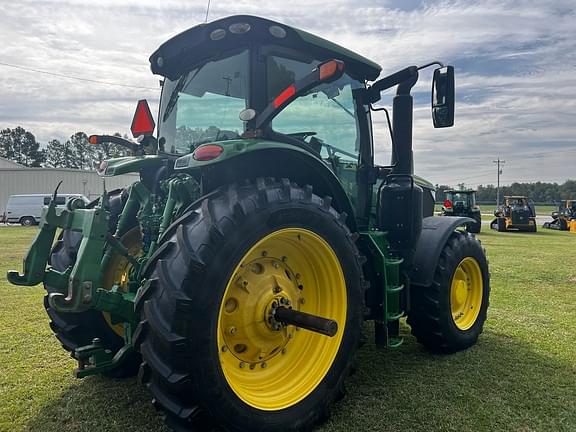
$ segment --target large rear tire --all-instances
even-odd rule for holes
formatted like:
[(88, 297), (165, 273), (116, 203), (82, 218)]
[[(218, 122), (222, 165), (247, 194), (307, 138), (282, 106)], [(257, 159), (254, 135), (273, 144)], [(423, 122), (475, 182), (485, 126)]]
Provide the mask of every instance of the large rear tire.
[[(301, 188), (285, 179), (280, 182), (258, 179), (255, 184), (231, 185), (207, 197), (187, 214), (170, 239), (163, 244), (146, 288), (142, 288), (137, 297), (136, 310), (141, 312), (142, 320), (135, 334), (144, 361), (140, 376), (151, 391), (157, 404), (167, 415), (167, 424), (179, 430), (208, 430), (215, 425), (227, 431), (271, 431), (308, 430), (326, 417), (330, 405), (343, 394), (344, 379), (350, 372), (360, 336), (363, 302), (363, 282), (360, 256), (345, 222), (345, 215), (334, 211), (329, 198), (322, 199), (314, 195), (310, 186)], [(338, 321), (338, 333), (332, 338), (290, 326), (281, 325), (270, 318), (275, 303), (290, 304), (296, 309)]]
[[(107, 315), (95, 310), (89, 310), (79, 313), (65, 313), (56, 311), (49, 305), (48, 298), (49, 294), (57, 290), (45, 284), (47, 294), (44, 298), (44, 305), (50, 320), (50, 326), (52, 330), (64, 349), (70, 352), (73, 358), (76, 349), (92, 343), (93, 339), (98, 338), (106, 349), (116, 352), (125, 345), (119, 325), (113, 325)], [(65, 230), (61, 235), (52, 251), (49, 262), (56, 271), (64, 271), (74, 264), (82, 237), (81, 233)], [(137, 374), (140, 362), (140, 355), (134, 353), (119, 367), (104, 374), (108, 376), (119, 378), (133, 376)], [(118, 217), (122, 209), (122, 191), (111, 192), (110, 201), (112, 217), (110, 227), (111, 232), (115, 229)], [(110, 271), (105, 274), (105, 281), (112, 285), (115, 275), (115, 270), (122, 265), (123, 258), (115, 254), (111, 260)], [(138, 248), (137, 237), (133, 232), (130, 236), (130, 244), (125, 242), (125, 246), (133, 251)]]
[(483, 325), (486, 319), (490, 293), (489, 272), (486, 257), (479, 241), (470, 234), (456, 231), (451, 236), (442, 250), (436, 269), (432, 285), (427, 287), (413, 286), (411, 293), (412, 306), (408, 319), (413, 334), (419, 342), (434, 352), (451, 353), (465, 349), (475, 344), (483, 329)]

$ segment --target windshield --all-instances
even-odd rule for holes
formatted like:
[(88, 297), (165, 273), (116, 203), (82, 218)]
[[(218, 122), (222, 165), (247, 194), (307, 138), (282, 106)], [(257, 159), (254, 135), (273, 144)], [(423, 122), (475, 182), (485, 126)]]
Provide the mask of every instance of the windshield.
[(246, 108), (249, 91), (249, 61), (248, 50), (240, 52), (222, 59), (210, 61), (192, 70), (175, 80), (166, 79), (163, 88), (160, 111), (160, 130), (159, 137), (166, 139), (165, 150), (173, 153), (188, 153), (202, 143), (227, 140), (239, 138), (243, 130), (243, 123), (239, 118), (239, 113)]

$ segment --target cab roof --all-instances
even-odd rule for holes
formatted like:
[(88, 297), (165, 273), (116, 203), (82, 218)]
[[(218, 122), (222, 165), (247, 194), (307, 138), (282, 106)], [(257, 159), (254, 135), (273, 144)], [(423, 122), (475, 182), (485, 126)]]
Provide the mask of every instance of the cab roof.
[[(378, 77), (382, 68), (376, 63), (360, 55), (341, 46), (302, 30), (260, 17), (247, 15), (235, 15), (195, 26), (173, 37), (161, 45), (149, 58), (152, 72), (173, 80), (178, 78), (184, 73), (202, 62), (235, 48), (246, 47), (255, 44), (274, 45), (296, 50), (322, 61), (334, 58), (345, 62), (347, 71), (357, 79), (372, 81)], [(249, 29), (243, 32), (237, 30)]]

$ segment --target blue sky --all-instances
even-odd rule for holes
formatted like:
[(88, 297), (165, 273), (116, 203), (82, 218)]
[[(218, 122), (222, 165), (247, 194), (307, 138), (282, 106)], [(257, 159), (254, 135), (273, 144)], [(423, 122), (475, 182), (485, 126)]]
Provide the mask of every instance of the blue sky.
[[(415, 90), (416, 98), (414, 145), (416, 172), (436, 183), (456, 184), (461, 181), (470, 186), (494, 182), (496, 171), (492, 160), (498, 157), (507, 160), (502, 177), (504, 183), (515, 181), (562, 181), (575, 177), (576, 144), (576, 3), (572, 0), (549, 1), (495, 0), (465, 1), (431, 1), (293, 0), (289, 2), (249, 0), (212, 0), (210, 19), (240, 13), (261, 15), (307, 30), (359, 52), (381, 64), (385, 75), (410, 64), (421, 64), (436, 59), (455, 65), (457, 89), (456, 127), (437, 131), (432, 128), (429, 103), (430, 75), (424, 74)], [(147, 98), (155, 104), (159, 94), (158, 79), (149, 72), (148, 57), (165, 39), (205, 20), (206, 1), (94, 0), (0, 1), (0, 62), (91, 79), (143, 87), (139, 89), (76, 81), (0, 66), (0, 128), (23, 125), (43, 143), (52, 138), (63, 138), (79, 130), (90, 133), (127, 132), (137, 99)], [(389, 145), (382, 115), (375, 118), (377, 156), (381, 164), (389, 160)]]

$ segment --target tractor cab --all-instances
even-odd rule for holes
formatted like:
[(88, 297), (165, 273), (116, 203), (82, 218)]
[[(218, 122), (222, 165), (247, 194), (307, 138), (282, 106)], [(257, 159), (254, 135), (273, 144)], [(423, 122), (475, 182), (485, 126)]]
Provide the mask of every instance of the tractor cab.
[[(199, 161), (213, 160), (234, 147), (248, 153), (253, 146), (275, 149), (280, 146), (313, 155), (335, 174), (344, 185), (349, 199), (357, 195), (356, 176), (359, 160), (371, 160), (370, 114), (361, 96), (367, 81), (377, 78), (381, 70), (380, 66), (361, 56), (313, 35), (266, 19), (244, 16), (234, 16), (193, 28), (167, 41), (150, 57), (152, 72), (164, 76), (158, 123), (158, 143), (161, 151), (179, 155), (194, 154), (177, 161), (176, 168), (189, 169)], [(280, 173), (288, 160), (269, 160), (260, 158), (259, 164), (274, 165)], [(213, 184), (225, 180), (220, 176), (204, 180)]]
[(443, 216), (455, 216), (466, 217), (474, 219), (475, 223), (470, 223), (466, 225), (468, 232), (479, 233), (481, 229), (481, 215), (480, 208), (476, 205), (475, 192), (474, 190), (445, 190), (444, 192), (445, 198), (440, 215)]

